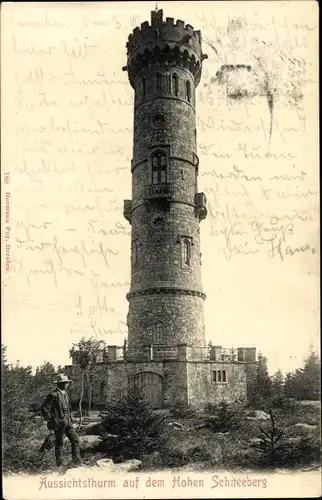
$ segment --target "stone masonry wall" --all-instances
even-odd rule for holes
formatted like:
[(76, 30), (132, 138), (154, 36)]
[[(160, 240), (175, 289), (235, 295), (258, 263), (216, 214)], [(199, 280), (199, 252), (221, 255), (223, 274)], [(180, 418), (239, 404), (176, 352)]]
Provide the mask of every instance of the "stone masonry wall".
[(187, 372), (187, 363), (184, 361), (177, 361), (171, 362), (169, 361), (164, 363), (164, 381), (165, 385), (164, 400), (164, 407), (175, 405), (179, 403), (188, 404), (188, 395)]
[(129, 328), (128, 344), (131, 349), (138, 349), (143, 345), (147, 345), (156, 343), (152, 336), (150, 327), (161, 322), (163, 326), (164, 345), (186, 344), (200, 346), (205, 345), (205, 330), (203, 316), (204, 302), (202, 298), (189, 295), (155, 294), (149, 294), (130, 299), (128, 320)]
[[(137, 258), (134, 263), (132, 252), (132, 269), (131, 292), (152, 287), (177, 287), (202, 292), (201, 279), (200, 245), (199, 230), (199, 221), (195, 216), (193, 207), (177, 203), (172, 203), (168, 212), (164, 212), (155, 205), (148, 213), (143, 206), (134, 211), (132, 218), (132, 240), (137, 246)], [(191, 238), (191, 261), (189, 267), (183, 267), (181, 258), (182, 246), (182, 239), (185, 235)], [(159, 215), (163, 217), (163, 222), (153, 227), (154, 218)]]
[[(217, 403), (223, 400), (230, 402), (247, 399), (247, 385), (245, 364), (229, 363), (203, 362), (189, 362), (187, 370), (188, 386), (188, 396), (189, 404), (195, 406), (204, 405), (208, 403)], [(212, 374), (214, 370), (226, 370), (226, 383), (217, 383), (213, 382)]]
[[(191, 103), (178, 98), (163, 98), (157, 97), (151, 101), (145, 101), (135, 110), (134, 127), (133, 158), (133, 167), (139, 163), (147, 160), (152, 151), (152, 147), (160, 147), (168, 144), (171, 157), (178, 157), (191, 162), (193, 161), (193, 155), (196, 151), (196, 125), (195, 110)], [(163, 115), (164, 119), (164, 126), (157, 128), (153, 126), (153, 117), (159, 113)]]
[[(163, 381), (163, 402), (165, 408), (180, 403), (187, 403), (196, 407), (200, 407), (209, 403), (218, 403), (223, 400), (230, 402), (247, 400), (248, 390), (253, 380), (252, 376), (256, 369), (256, 364), (240, 363), (224, 363), (205, 361), (179, 361), (175, 360), (160, 362), (126, 362), (122, 361), (98, 365), (96, 366), (97, 372), (93, 389), (93, 403), (103, 404), (107, 402), (111, 402), (126, 394), (129, 378), (139, 373), (149, 372), (161, 376)], [(76, 400), (78, 395), (80, 376), (80, 368), (74, 365), (66, 368), (66, 372), (74, 381), (77, 387)], [(226, 382), (218, 383), (213, 382), (213, 371), (226, 371)]]
[[(137, 374), (147, 372), (156, 374), (162, 377), (163, 383), (163, 395), (165, 407), (179, 402), (186, 403), (188, 399), (187, 394), (187, 363), (175, 361), (161, 362), (139, 362), (141, 363), (119, 361), (119, 362), (102, 364), (96, 366), (97, 373), (94, 380), (93, 387), (93, 395), (92, 400), (93, 404), (101, 404), (110, 403), (125, 395), (128, 388), (129, 379)], [(78, 398), (81, 373), (79, 366), (74, 365), (65, 367), (65, 371), (74, 382), (77, 387), (76, 392), (72, 388), (73, 395), (73, 399), (77, 400)]]

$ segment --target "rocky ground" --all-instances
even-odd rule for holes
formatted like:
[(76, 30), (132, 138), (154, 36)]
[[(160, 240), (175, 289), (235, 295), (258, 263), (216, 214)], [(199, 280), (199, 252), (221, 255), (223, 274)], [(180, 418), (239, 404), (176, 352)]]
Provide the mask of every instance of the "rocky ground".
[[(95, 452), (102, 439), (99, 434), (98, 429), (100, 422), (98, 412), (92, 412), (89, 417), (85, 417), (79, 433), (81, 450), (83, 455), (84, 465), (75, 469), (71, 462), (67, 467), (57, 470), (54, 464), (54, 450), (48, 450), (38, 458), (44, 462), (40, 470), (36, 464), (35, 473), (39, 473), (39, 477), (44, 473), (56, 474), (81, 475), (102, 472), (107, 473), (144, 471), (160, 469), (165, 470), (169, 468), (179, 470), (208, 470), (224, 468), (239, 470), (248, 470), (250, 465), (249, 457), (254, 455), (253, 445), (260, 442), (259, 434), (261, 426), (269, 426), (270, 418), (269, 414), (262, 410), (247, 410), (244, 415), (243, 428), (227, 432), (213, 432), (208, 429), (202, 414), (197, 413), (194, 417), (174, 418), (169, 415), (169, 445), (173, 452), (171, 459), (167, 464), (159, 458), (161, 452), (157, 451), (142, 461), (136, 459), (116, 464), (105, 454)], [(296, 413), (275, 410), (277, 425), (283, 427), (285, 443), (295, 446), (303, 437), (312, 439), (318, 442), (320, 438), (320, 407), (319, 402), (303, 402)], [(48, 432), (42, 419), (37, 419), (37, 431), (30, 439), (30, 445), (35, 451), (35, 463), (37, 460), (37, 452), (45, 436)], [(70, 446), (66, 438), (65, 449), (65, 457), (70, 463)], [(24, 472), (6, 471), (5, 474), (11, 477), (26, 475)], [(301, 468), (307, 470), (319, 466), (313, 463)]]

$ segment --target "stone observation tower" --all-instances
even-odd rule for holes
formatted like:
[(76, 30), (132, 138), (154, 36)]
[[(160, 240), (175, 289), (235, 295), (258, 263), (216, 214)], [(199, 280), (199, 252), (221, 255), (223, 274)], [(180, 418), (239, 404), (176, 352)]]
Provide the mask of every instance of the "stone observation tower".
[[(127, 296), (129, 302), (127, 347), (107, 346), (96, 360), (100, 370), (99, 384), (93, 394), (93, 402), (111, 401), (137, 385), (143, 387), (146, 396), (154, 407), (160, 408), (182, 403), (196, 406), (225, 400), (230, 401), (246, 399), (251, 392), (256, 368), (256, 351), (254, 347), (231, 349), (223, 349), (220, 345), (206, 346), (203, 308), (205, 297), (202, 289), (201, 274), (200, 222), (207, 217), (206, 198), (197, 188), (199, 165), (197, 153), (195, 90), (200, 81), (203, 60), (208, 57), (202, 53), (201, 33), (182, 21), (163, 17), (162, 9), (151, 12), (151, 24), (145, 22), (129, 36), (127, 44), (127, 63), (124, 68), (135, 93), (134, 116), (133, 158), (131, 162), (132, 186), (132, 200), (124, 200), (124, 216), (131, 225), (131, 287)], [(79, 359), (76, 352), (71, 366), (66, 367), (67, 373), (74, 378), (80, 374)]]
[(147, 21), (134, 30), (127, 43), (127, 70), (130, 83), (135, 92), (133, 158), (131, 165), (132, 179), (132, 200), (125, 200), (124, 215), (132, 226), (131, 255), (131, 289), (127, 296), (129, 303), (128, 325), (129, 331), (128, 344), (129, 350), (141, 349), (145, 345), (172, 345), (185, 344), (203, 347), (206, 343), (205, 338), (203, 305), (205, 297), (201, 280), (200, 222), (207, 214), (205, 194), (198, 192), (197, 186), (199, 163), (197, 153), (196, 130), (195, 90), (200, 81), (203, 59), (208, 57), (202, 53), (200, 31), (194, 31), (190, 25), (168, 18), (164, 21), (162, 9), (151, 13), (151, 26)]

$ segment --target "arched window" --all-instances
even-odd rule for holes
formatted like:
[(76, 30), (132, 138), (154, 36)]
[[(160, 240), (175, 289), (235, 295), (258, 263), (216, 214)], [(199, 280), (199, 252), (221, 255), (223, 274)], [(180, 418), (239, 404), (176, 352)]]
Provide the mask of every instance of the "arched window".
[(175, 72), (172, 76), (172, 93), (176, 96), (178, 96), (178, 77), (176, 73)]
[(191, 254), (191, 242), (187, 239), (183, 239), (182, 242), (182, 265), (185, 266), (190, 266)]
[(188, 79), (186, 82), (186, 98), (188, 101), (189, 103), (191, 100), (191, 87), (190, 82)]
[(152, 184), (161, 184), (166, 183), (166, 157), (165, 153), (161, 152), (158, 152), (153, 155), (152, 160)]
[(157, 73), (156, 76), (156, 89), (157, 93), (160, 93), (162, 89), (162, 77), (161, 73)]
[(142, 80), (142, 97), (145, 98), (146, 96), (146, 80), (145, 76)]

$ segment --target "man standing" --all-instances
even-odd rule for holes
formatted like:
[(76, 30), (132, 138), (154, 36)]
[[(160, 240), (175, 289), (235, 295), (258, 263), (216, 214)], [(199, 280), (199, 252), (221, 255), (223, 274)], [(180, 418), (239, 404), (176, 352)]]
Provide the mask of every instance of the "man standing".
[(59, 374), (56, 382), (58, 386), (48, 395), (41, 408), (42, 415), (47, 422), (47, 426), (49, 430), (54, 430), (55, 436), (55, 453), (57, 466), (63, 465), (62, 458), (62, 454), (64, 434), (67, 436), (71, 443), (72, 451), (72, 457), (75, 464), (80, 465), (81, 463), (79, 442), (79, 438), (74, 428), (72, 420), (70, 399), (66, 390), (70, 381), (66, 374)]

